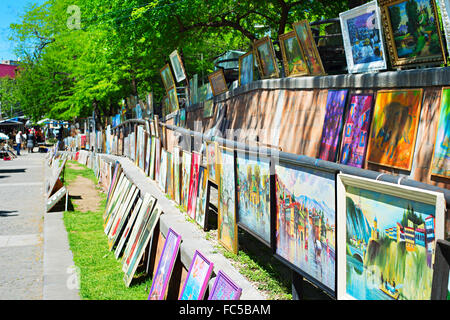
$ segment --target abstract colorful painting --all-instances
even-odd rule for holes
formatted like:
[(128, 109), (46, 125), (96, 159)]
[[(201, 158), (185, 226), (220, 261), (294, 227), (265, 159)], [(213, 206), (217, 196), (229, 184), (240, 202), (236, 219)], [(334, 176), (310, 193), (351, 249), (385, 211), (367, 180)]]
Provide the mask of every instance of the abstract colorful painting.
[(237, 219), (240, 225), (266, 242), (270, 245), (270, 159), (257, 156), (253, 154), (238, 151), (236, 161), (237, 174), (238, 206)]
[(400, 90), (382, 90), (378, 91), (375, 105), (371, 131), (367, 153), (367, 159), (369, 162), (399, 169), (410, 170), (415, 146), (417, 130), (423, 93), (423, 89), (404, 89)]
[(187, 211), (188, 206), (189, 188), (190, 180), (191, 160), (192, 158), (191, 153), (183, 150), (182, 155), (182, 165), (181, 172), (182, 170), (181, 191), (181, 204), (184, 210)]
[(368, 3), (345, 12), (340, 13), (340, 21), (344, 44), (348, 70), (350, 73), (365, 72), (387, 69), (386, 58), (383, 42), (383, 35), (381, 21), (381, 14), (376, 0)]
[(320, 284), (324, 290), (331, 292), (335, 291), (336, 251), (335, 241), (336, 235), (336, 223), (335, 176), (334, 172), (329, 172), (297, 166), (289, 163), (281, 162), (275, 165), (276, 195), (276, 254), (284, 259), (310, 279)]
[(203, 166), (199, 166), (199, 174), (198, 191), (196, 207), (195, 221), (205, 230), (206, 215), (208, 208), (207, 209), (208, 193), (208, 182), (207, 169)]
[(294, 31), (290, 32), (282, 35), (280, 35), (279, 39), (283, 60), (285, 74), (287, 77), (309, 75), (309, 70), (307, 65), (301, 48), (297, 38)]
[(188, 199), (187, 214), (193, 219), (195, 219), (196, 207), (196, 202), (198, 189), (199, 169), (201, 158), (201, 154), (194, 152), (192, 152), (191, 166), (190, 173), (190, 179), (189, 186)]
[(181, 236), (174, 231), (170, 228), (169, 228), (161, 254), (157, 269), (152, 281), (152, 284), (148, 298), (148, 300), (164, 300), (169, 281), (171, 277), (172, 271), (179, 251), (179, 247), (181, 242)]
[(234, 162), (234, 150), (219, 146), (217, 156), (217, 173), (219, 178), (218, 189), (218, 241), (228, 250), (236, 254), (238, 251), (238, 241), (236, 217), (236, 205), (235, 188), (236, 184)]
[(432, 167), (431, 171), (432, 175), (440, 176), (450, 178), (450, 87), (442, 88), (441, 103), (439, 120), (435, 143), (434, 150)]
[(442, 237), (444, 232), (444, 218), (445, 202), (443, 194), (362, 178), (339, 174), (338, 178), (339, 210), (338, 250), (339, 272), (338, 279), (339, 297), (363, 300), (429, 300), (431, 295), (434, 257), (437, 239)]
[(179, 204), (181, 204), (181, 189), (180, 191), (181, 183), (181, 163), (180, 152), (180, 148), (174, 145), (173, 150), (173, 177), (174, 189), (173, 187), (174, 193), (174, 200)]
[(316, 76), (319, 75), (324, 75), (325, 71), (323, 67), (321, 58), (318, 51), (317, 46), (313, 37), (309, 22), (306, 20), (302, 20), (304, 21), (297, 22), (293, 24), (293, 27), (301, 47), (307, 64), (309, 69), (309, 73)]
[(187, 277), (180, 295), (179, 300), (202, 300), (204, 296), (207, 286), (208, 282), (210, 278), (213, 267), (213, 263), (207, 259), (197, 250), (196, 250), (192, 261), (188, 271)]
[(206, 142), (207, 163), (208, 179), (214, 183), (218, 184), (217, 183), (216, 165), (217, 161), (216, 157), (217, 155), (217, 143), (215, 142)]
[(251, 83), (254, 79), (254, 55), (253, 51), (250, 51), (245, 54), (239, 57), (239, 86), (242, 86)]
[(239, 300), (242, 293), (242, 288), (238, 287), (223, 271), (219, 270), (212, 289), (210, 294), (207, 300)]
[(336, 161), (337, 154), (342, 128), (343, 120), (347, 98), (348, 90), (329, 90), (328, 93), (326, 108), (326, 112), (322, 134), (320, 149), (319, 154), (319, 158), (323, 160), (334, 162)]
[(344, 125), (340, 156), (340, 163), (355, 167), (361, 168), (364, 164), (370, 129), (373, 105), (373, 94), (353, 94), (350, 98), (350, 102), (349, 107)]

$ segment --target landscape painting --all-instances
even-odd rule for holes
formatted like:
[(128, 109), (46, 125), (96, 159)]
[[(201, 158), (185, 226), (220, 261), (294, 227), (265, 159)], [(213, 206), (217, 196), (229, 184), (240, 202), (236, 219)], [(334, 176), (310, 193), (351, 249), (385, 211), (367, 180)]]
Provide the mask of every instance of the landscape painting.
[(250, 51), (245, 54), (239, 57), (239, 86), (242, 86), (251, 83), (254, 79), (254, 55), (253, 51)]
[(175, 86), (175, 82), (171, 71), (170, 68), (169, 64), (166, 64), (160, 71), (161, 77), (166, 91)]
[(190, 173), (190, 177), (188, 197), (188, 203), (187, 212), (189, 216), (193, 219), (195, 219), (197, 194), (198, 190), (199, 169), (201, 157), (200, 153), (192, 152), (191, 166)]
[(336, 258), (336, 247), (335, 243), (336, 233), (336, 201), (335, 174), (331, 172), (321, 171), (304, 167), (300, 167), (289, 163), (275, 164), (276, 196), (276, 254), (284, 259), (311, 279), (312, 278), (323, 286), (324, 290), (334, 292), (335, 288)]
[(277, 64), (275, 59), (273, 47), (271, 41), (271, 40), (268, 36), (254, 42), (254, 47), (255, 51), (258, 65), (261, 76), (262, 79), (275, 78), (279, 76), (279, 72)]
[(381, 90), (377, 92), (377, 96), (375, 104), (370, 137), (367, 153), (367, 158), (369, 162), (399, 169), (410, 170), (414, 151), (422, 99), (423, 89), (405, 89), (401, 90)]
[(438, 126), (435, 143), (432, 167), (432, 175), (441, 176), (441, 177), (450, 178), (450, 87), (442, 89), (440, 112)]
[[(345, 268), (342, 268), (342, 279), (345, 279), (345, 294), (355, 299), (362, 300), (429, 300), (432, 292), (433, 267), (436, 240), (443, 232), (438, 231), (440, 223), (443, 219), (437, 217), (437, 202), (431, 203), (426, 194), (421, 195), (422, 190), (415, 191), (419, 194), (411, 198), (409, 190), (400, 190), (396, 185), (388, 186), (386, 183), (375, 188), (373, 186), (378, 182), (364, 180), (360, 178), (351, 177), (343, 179), (345, 187), (344, 211), (345, 209), (345, 239), (340, 237), (340, 242), (345, 240), (345, 246), (338, 250), (345, 250), (345, 259), (340, 261), (345, 262)], [(356, 184), (346, 182), (360, 179)], [(393, 192), (394, 187), (399, 190)]]
[(238, 211), (238, 222), (251, 232), (255, 234), (269, 244), (270, 244), (270, 178), (270, 158), (257, 157), (256, 155), (243, 152), (237, 152), (236, 165), (237, 169)]
[(369, 135), (373, 105), (373, 94), (353, 94), (350, 98), (349, 110), (348, 110), (346, 118), (341, 146), (340, 159), (340, 163), (355, 167), (361, 168), (364, 164)]
[(319, 156), (320, 159), (333, 162), (336, 161), (337, 154), (342, 128), (343, 119), (346, 105), (348, 90), (329, 90), (326, 105), (326, 112), (322, 134)]
[(293, 24), (294, 30), (295, 32), (301, 47), (309, 69), (309, 73), (316, 76), (319, 75), (324, 75), (325, 71), (323, 67), (321, 58), (317, 49), (317, 46), (313, 37), (311, 29), (308, 20), (302, 20), (304, 21), (297, 22)]
[(286, 77), (308, 75), (309, 73), (308, 67), (305, 60), (302, 50), (300, 46), (297, 38), (294, 31), (284, 34), (279, 37), (280, 45), (283, 58), (284, 69)]

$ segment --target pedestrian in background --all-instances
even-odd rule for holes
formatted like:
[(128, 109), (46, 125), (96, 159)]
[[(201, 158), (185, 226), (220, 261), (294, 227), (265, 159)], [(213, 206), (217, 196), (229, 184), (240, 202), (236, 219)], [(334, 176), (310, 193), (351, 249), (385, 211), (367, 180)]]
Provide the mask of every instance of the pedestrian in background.
[(22, 132), (20, 131), (16, 134), (15, 138), (16, 146), (16, 151), (18, 156), (20, 156), (20, 152), (22, 141)]

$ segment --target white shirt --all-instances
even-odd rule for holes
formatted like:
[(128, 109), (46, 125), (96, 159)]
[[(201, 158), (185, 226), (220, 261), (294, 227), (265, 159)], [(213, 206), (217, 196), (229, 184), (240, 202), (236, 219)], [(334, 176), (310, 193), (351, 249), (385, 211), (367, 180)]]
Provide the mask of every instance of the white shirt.
[(20, 133), (16, 134), (16, 143), (18, 143), (18, 144), (22, 142), (22, 138), (20, 134), (18, 134)]

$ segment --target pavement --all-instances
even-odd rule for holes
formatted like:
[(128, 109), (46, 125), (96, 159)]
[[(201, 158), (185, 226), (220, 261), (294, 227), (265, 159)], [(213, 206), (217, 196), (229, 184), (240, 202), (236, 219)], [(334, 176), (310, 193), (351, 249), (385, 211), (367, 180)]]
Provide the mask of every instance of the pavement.
[(10, 161), (0, 160), (0, 271), (0, 300), (79, 300), (77, 271), (74, 265), (67, 238), (67, 234), (62, 219), (62, 212), (46, 213), (45, 204), (45, 181), (51, 170), (46, 164), (45, 154), (37, 153), (29, 154), (23, 150), (19, 157)]

